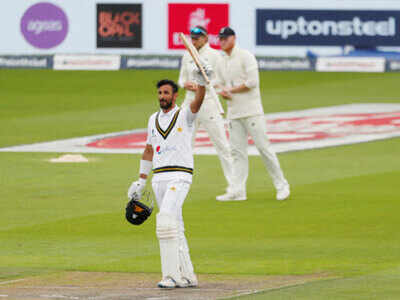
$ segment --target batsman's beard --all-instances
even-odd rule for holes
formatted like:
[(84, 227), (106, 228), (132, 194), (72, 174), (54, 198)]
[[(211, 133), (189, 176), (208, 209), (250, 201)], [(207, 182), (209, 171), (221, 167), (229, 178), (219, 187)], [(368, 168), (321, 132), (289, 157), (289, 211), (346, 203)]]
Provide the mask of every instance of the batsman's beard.
[(171, 108), (172, 104), (172, 100), (170, 101), (169, 101), (165, 99), (160, 99), (160, 108), (164, 110), (169, 110), (167, 109)]

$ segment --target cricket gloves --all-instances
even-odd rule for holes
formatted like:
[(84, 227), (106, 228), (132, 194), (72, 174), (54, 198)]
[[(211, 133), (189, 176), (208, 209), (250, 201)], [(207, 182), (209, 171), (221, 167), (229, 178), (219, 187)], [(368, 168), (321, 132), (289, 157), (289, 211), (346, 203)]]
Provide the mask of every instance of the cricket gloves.
[[(201, 71), (198, 67), (196, 67), (193, 72), (193, 78), (195, 83), (202, 86), (206, 86), (208, 83), (203, 75)], [(212, 67), (207, 63), (203, 60), (201, 60), (201, 66), (203, 69), (205, 74), (206, 74), (209, 80), (213, 73)]]
[(133, 182), (129, 188), (128, 193), (128, 195), (127, 193), (129, 199), (132, 199), (137, 201), (141, 199), (144, 188), (145, 190), (146, 183), (146, 179), (140, 178), (139, 179), (139, 180)]

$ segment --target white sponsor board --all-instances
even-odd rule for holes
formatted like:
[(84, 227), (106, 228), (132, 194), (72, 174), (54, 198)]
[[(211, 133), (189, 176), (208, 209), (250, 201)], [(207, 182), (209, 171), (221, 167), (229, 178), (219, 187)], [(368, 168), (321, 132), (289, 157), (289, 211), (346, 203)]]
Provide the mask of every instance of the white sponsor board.
[[(318, 108), (298, 111), (266, 114), (267, 132), (273, 149), (277, 152), (284, 152), (320, 148), (366, 142), (396, 137), (400, 137), (400, 104), (351, 104), (347, 105)], [(142, 153), (146, 143), (146, 129), (133, 130), (47, 142), (34, 144), (0, 148), (0, 152), (57, 152), (80, 153)], [(195, 154), (216, 154), (206, 132), (200, 128), (196, 136)], [(249, 155), (259, 155), (250, 137), (249, 140)]]
[(260, 57), (256, 59), (258, 60), (259, 69), (264, 70), (312, 70), (312, 64), (310, 60), (309, 59), (297, 58), (286, 58), (282, 59), (278, 58), (264, 58)]
[(180, 64), (180, 56), (179, 58), (173, 57), (156, 57), (152, 58), (140, 57), (127, 57), (126, 61), (126, 65), (125, 67), (129, 69), (132, 68), (161, 68), (174, 69), (178, 69)]
[(389, 70), (394, 71), (399, 71), (400, 69), (400, 62), (399, 60), (397, 61), (391, 61), (389, 64)]
[(318, 57), (316, 64), (316, 71), (325, 72), (384, 72), (385, 68), (385, 58), (381, 57)]
[[(342, 53), (342, 47), (316, 46), (312, 47), (304, 46), (257, 46), (255, 42), (256, 33), (255, 20), (255, 9), (309, 9), (318, 10), (322, 9), (345, 10), (400, 10), (400, 0), (335, 0), (329, 1), (307, 0), (300, 1), (296, 0), (254, 0), (250, 1), (232, 0), (223, 1), (211, 0), (200, 1), (184, 0), (175, 1), (167, 0), (148, 0), (144, 1), (116, 0), (99, 1), (95, 0), (59, 0), (43, 1), (58, 6), (65, 14), (68, 20), (68, 31), (63, 42), (51, 49), (37, 48), (27, 42), (20, 30), (22, 19), (25, 13), (32, 5), (43, 2), (39, 0), (15, 0), (13, 1), (2, 1), (4, 6), (0, 10), (0, 24), (1, 31), (0, 54), (7, 55), (14, 54), (27, 55), (61, 54), (65, 53), (82, 54), (88, 53), (95, 54), (155, 55), (167, 55), (183, 53), (183, 50), (169, 50), (167, 36), (168, 12), (168, 3), (203, 3), (216, 4), (225, 3), (229, 4), (229, 23), (235, 30), (239, 44), (257, 55), (268, 56), (305, 56), (308, 50), (321, 55), (338, 55)], [(96, 41), (97, 26), (96, 17), (96, 7), (98, 3), (116, 4), (143, 3), (143, 48), (96, 48)], [(52, 23), (52, 19), (48, 19), (39, 26), (46, 26), (48, 31), (60, 29), (60, 23)], [(310, 28), (306, 31), (319, 30), (320, 26), (308, 23)], [(371, 24), (367, 23), (364, 28), (370, 28)], [(207, 21), (207, 14), (202, 21)], [(388, 33), (392, 30), (388, 27)], [(361, 28), (363, 32), (367, 29)], [(286, 30), (285, 35), (289, 35)]]
[(120, 66), (120, 55), (54, 55), (54, 69), (57, 70), (119, 70)]

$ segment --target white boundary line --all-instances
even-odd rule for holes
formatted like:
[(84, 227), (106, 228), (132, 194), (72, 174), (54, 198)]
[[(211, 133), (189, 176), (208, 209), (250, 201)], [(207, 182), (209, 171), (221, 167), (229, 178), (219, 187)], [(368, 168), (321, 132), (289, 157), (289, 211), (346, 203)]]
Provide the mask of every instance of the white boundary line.
[(23, 279), (19, 279), (6, 281), (0, 282), (0, 285), (8, 284), (11, 283), (18, 282), (26, 280), (24, 277)]
[[(73, 286), (75, 287), (67, 286), (41, 286), (37, 287), (33, 286), (24, 286), (20, 287), (14, 287), (12, 288), (19, 289), (63, 289), (68, 290), (91, 289), (99, 289), (99, 287), (97, 286)], [(232, 291), (232, 289), (218, 288), (209, 288), (193, 287), (195, 288), (180, 289), (178, 290), (182, 290), (196, 292), (202, 291), (206, 292), (225, 291)], [(118, 290), (132, 291), (135, 290), (139, 291), (144, 290), (155, 290), (159, 291), (164, 290), (157, 287), (148, 287), (150, 288), (142, 287), (140, 287), (135, 288), (118, 288)], [(246, 293), (247, 292), (251, 292), (251, 290), (245, 289), (239, 289), (241, 290), (236, 290), (234, 291)], [(101, 290), (112, 290), (116, 289), (111, 287), (109, 288), (101, 288)]]
[(291, 284), (284, 285), (280, 287), (274, 287), (265, 289), (257, 290), (252, 291), (247, 293), (246, 292), (236, 295), (217, 299), (219, 300), (228, 300), (250, 295), (261, 294), (270, 292), (274, 291), (283, 290), (291, 288), (303, 286), (312, 283), (330, 280), (335, 280), (343, 278), (341, 277), (334, 277), (332, 278), (323, 278), (315, 279), (303, 282)]

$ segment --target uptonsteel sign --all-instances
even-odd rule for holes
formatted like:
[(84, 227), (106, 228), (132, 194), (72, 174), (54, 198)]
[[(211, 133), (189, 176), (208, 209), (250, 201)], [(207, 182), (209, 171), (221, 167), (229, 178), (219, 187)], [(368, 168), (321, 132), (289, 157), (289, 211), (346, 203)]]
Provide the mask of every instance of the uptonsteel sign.
[(265, 9), (256, 9), (256, 45), (286, 45), (331, 46), (354, 45), (363, 46), (400, 46), (400, 11), (327, 10), (287, 10)]

